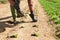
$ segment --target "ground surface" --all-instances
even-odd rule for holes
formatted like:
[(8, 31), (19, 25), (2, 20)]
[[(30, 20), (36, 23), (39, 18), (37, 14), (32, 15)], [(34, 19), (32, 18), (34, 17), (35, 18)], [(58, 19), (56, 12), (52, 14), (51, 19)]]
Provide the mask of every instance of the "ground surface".
[[(21, 0), (20, 7), (21, 5), (21, 9), (25, 15), (26, 16), (28, 17), (24, 18), (26, 17), (18, 18), (18, 21), (25, 21), (25, 23), (21, 23), (15, 26), (10, 24), (6, 23), (6, 21), (11, 20), (12, 20), (11, 14), (9, 6), (9, 3), (5, 4), (1, 4), (0, 7), (0, 40), (56, 40), (54, 36), (54, 30), (56, 30), (52, 27), (51, 26), (48, 22), (48, 18), (45, 11), (44, 11), (42, 7), (38, 2), (37, 0), (32, 0), (33, 6), (35, 10), (34, 11), (35, 14), (39, 16), (37, 16), (38, 22), (34, 23), (29, 22), (31, 21), (31, 18), (28, 16), (27, 16), (29, 13), (28, 7), (27, 0)], [(18, 34), (17, 38), (8, 38), (6, 37), (13, 34)], [(36, 37), (30, 35), (35, 33), (38, 33), (39, 35), (39, 37)], [(34, 25), (38, 25), (37, 29), (36, 27), (31, 27)], [(21, 28), (22, 25), (24, 28)]]

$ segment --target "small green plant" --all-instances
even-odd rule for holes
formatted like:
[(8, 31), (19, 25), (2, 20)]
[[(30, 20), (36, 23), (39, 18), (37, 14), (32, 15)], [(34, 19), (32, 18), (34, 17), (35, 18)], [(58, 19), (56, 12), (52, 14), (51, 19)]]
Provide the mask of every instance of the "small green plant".
[(41, 35), (38, 33), (34, 33), (36, 34), (31, 34), (31, 36), (34, 36), (39, 37)]
[(19, 27), (22, 28), (24, 28), (24, 26)]
[(52, 15), (51, 18), (52, 19), (54, 20), (58, 18), (56, 15)]
[[(58, 31), (60, 32), (60, 0), (39, 0), (40, 3), (43, 7), (47, 13), (50, 17), (50, 20), (53, 20), (56, 25), (58, 25), (57, 28)], [(60, 38), (60, 33), (58, 33), (58, 34), (55, 35)]]
[(5, 4), (7, 1), (8, 0), (0, 0), (0, 3)]
[(54, 22), (57, 24), (60, 24), (60, 20), (58, 19), (57, 18)]
[(38, 29), (38, 25), (33, 25), (33, 27), (37, 27)]
[(60, 25), (59, 26), (58, 24), (57, 29), (60, 30)]
[(9, 37), (11, 38), (17, 38), (18, 34), (16, 34), (11, 36)]
[(18, 29), (24, 28), (24, 26), (22, 26)]
[(15, 35), (7, 36), (7, 38), (17, 38), (18, 36), (18, 34), (13, 34)]

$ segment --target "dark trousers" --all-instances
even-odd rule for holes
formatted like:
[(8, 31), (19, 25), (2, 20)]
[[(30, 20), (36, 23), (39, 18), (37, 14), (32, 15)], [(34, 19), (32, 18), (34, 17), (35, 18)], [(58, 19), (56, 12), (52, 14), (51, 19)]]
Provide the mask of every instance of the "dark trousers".
[[(21, 12), (19, 6), (20, 0), (14, 0), (15, 4), (15, 5), (9, 7), (11, 7), (12, 17), (13, 15), (13, 20), (16, 21), (15, 9), (17, 11), (17, 15), (19, 15)], [(28, 0), (28, 2), (30, 13), (30, 17), (33, 19), (31, 20), (35, 20), (34, 16), (33, 11), (31, 0)]]
[[(12, 6), (11, 4), (10, 6), (13, 19), (13, 21), (16, 21), (16, 14), (19, 15), (21, 13), (20, 10), (19, 5), (20, 1), (18, 0), (15, 1), (15, 0), (14, 1), (15, 3), (16, 4)], [(17, 12), (18, 13), (16, 13), (16, 12)]]
[(32, 1), (30, 0), (28, 0), (28, 4), (30, 12), (30, 16), (34, 22), (34, 20), (35, 20), (33, 12), (33, 8)]

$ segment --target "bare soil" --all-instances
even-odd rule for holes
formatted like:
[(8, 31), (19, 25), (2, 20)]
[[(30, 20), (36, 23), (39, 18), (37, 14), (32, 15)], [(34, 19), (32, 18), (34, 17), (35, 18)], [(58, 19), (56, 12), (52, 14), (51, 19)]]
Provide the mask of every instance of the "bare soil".
[[(32, 0), (34, 11), (34, 13), (37, 18), (38, 22), (34, 23), (29, 22), (31, 21), (31, 18), (29, 16), (29, 10), (27, 0), (21, 0), (20, 6), (21, 10), (22, 12), (23, 10), (23, 15), (24, 13), (25, 17), (19, 18), (16, 19), (19, 21), (26, 21), (24, 22), (23, 22), (15, 26), (12, 24), (8, 24), (6, 21), (12, 20), (11, 21), (13, 20), (12, 17), (10, 10), (9, 3), (5, 4), (0, 4), (0, 40), (56, 40), (55, 36), (54, 38), (54, 34), (55, 30), (54, 32), (55, 28), (50, 25), (48, 21), (49, 21), (49, 19), (47, 15), (46, 14), (46, 13), (41, 5), (42, 4), (38, 4), (40, 3), (36, 0)], [(18, 34), (17, 37), (18, 38), (8, 38), (7, 36), (13, 35), (14, 34)], [(38, 37), (32, 36), (30, 35), (33, 34), (36, 33), (40, 35)], [(37, 25), (39, 27), (33, 27), (33, 25)], [(24, 28), (22, 28), (23, 25)]]

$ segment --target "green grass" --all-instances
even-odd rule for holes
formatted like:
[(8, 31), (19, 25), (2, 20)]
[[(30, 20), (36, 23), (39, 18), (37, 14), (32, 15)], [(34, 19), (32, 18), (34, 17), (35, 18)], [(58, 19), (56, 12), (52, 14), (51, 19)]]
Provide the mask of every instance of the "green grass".
[[(54, 21), (57, 25), (60, 24), (60, 4), (60, 0), (38, 0), (41, 4), (50, 17), (50, 19)], [(60, 26), (59, 28), (60, 25), (58, 27), (60, 30)]]
[(0, 3), (4, 4), (7, 3), (7, 0), (0, 0)]

